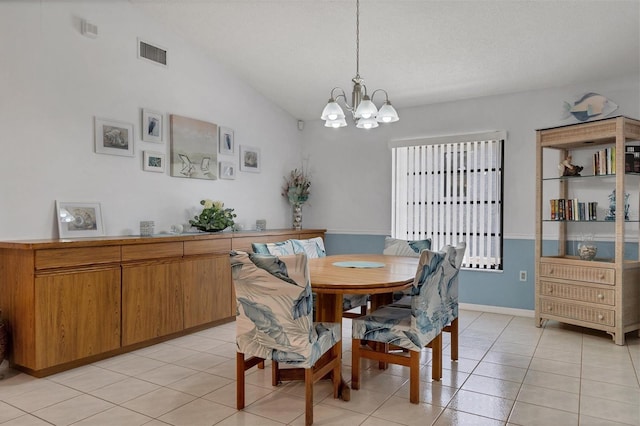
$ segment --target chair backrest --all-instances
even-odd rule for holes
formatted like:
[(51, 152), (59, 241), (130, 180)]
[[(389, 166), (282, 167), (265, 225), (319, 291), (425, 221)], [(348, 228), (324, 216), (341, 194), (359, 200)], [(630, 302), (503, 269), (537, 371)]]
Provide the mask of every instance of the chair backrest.
[(311, 358), (312, 344), (318, 339), (312, 320), (312, 297), (307, 256), (303, 253), (290, 256), (279, 256), (246, 253), (238, 251), (231, 254), (231, 265), (237, 305), (236, 340), (238, 351), (253, 356), (287, 362), (303, 361)]
[(458, 316), (458, 296), (459, 292), (458, 287), (458, 278), (464, 255), (466, 248), (466, 242), (459, 242), (455, 248), (455, 258), (454, 263), (455, 273), (452, 279), (449, 280), (447, 287), (445, 303), (448, 313), (448, 318), (449, 322), (457, 318)]
[(414, 257), (419, 257), (422, 250), (427, 249), (431, 249), (431, 239), (417, 240), (402, 240), (389, 237), (385, 237), (385, 246), (383, 251), (383, 255), (409, 256)]
[(315, 237), (308, 239), (291, 239), (284, 241), (272, 243), (252, 243), (252, 248), (254, 253), (278, 255), (278, 256), (305, 253), (308, 258), (314, 258), (325, 257), (326, 253), (322, 237)]
[(450, 310), (448, 298), (448, 290), (456, 278), (457, 273), (456, 264), (456, 249), (448, 245), (437, 252), (429, 250), (422, 250), (418, 268), (412, 290), (411, 305), (412, 329), (425, 345), (450, 322)]
[(252, 249), (254, 253), (259, 254), (269, 254), (279, 256), (291, 255), (295, 254), (293, 246), (290, 239), (285, 241), (276, 242), (270, 243), (252, 243)]

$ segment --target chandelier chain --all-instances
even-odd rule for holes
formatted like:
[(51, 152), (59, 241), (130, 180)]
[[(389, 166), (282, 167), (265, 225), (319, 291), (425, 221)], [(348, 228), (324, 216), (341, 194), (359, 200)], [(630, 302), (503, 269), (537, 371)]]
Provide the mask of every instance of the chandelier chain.
[(359, 0), (357, 0), (356, 3), (357, 10), (356, 17), (356, 75), (359, 79)]

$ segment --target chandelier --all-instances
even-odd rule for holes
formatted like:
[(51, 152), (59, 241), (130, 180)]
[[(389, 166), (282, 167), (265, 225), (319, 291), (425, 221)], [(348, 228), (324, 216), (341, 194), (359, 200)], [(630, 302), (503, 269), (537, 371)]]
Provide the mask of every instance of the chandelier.
[[(331, 92), (330, 98), (321, 115), (321, 119), (325, 121), (325, 127), (329, 127), (338, 128), (347, 126), (343, 110), (337, 101), (342, 98), (346, 109), (351, 112), (357, 128), (369, 129), (378, 127), (379, 123), (391, 123), (399, 120), (399, 116), (389, 100), (387, 92), (382, 89), (377, 89), (372, 92), (370, 97), (367, 93), (367, 89), (365, 84), (359, 73), (359, 0), (356, 0), (356, 75), (352, 78), (353, 86), (352, 92), (351, 105), (347, 102), (346, 92), (340, 87), (334, 87)], [(385, 102), (379, 110), (372, 101), (377, 92), (383, 92), (385, 96)]]

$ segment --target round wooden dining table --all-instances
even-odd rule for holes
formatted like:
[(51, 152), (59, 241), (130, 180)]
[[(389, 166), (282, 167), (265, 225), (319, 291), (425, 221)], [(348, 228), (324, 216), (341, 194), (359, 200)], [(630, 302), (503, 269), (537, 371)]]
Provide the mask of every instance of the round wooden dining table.
[[(331, 322), (342, 322), (343, 307), (342, 300), (343, 294), (371, 294), (371, 310), (373, 311), (378, 307), (392, 302), (393, 291), (401, 291), (411, 286), (416, 275), (419, 258), (415, 257), (394, 256), (377, 254), (345, 254), (309, 259), (309, 268), (312, 291), (317, 294), (316, 305), (316, 321)], [(340, 389), (340, 397), (347, 402), (350, 398), (350, 389), (342, 378)]]
[(317, 294), (316, 321), (340, 322), (342, 317), (342, 294), (371, 294), (371, 307), (374, 311), (380, 305), (391, 303), (393, 291), (400, 291), (410, 287), (416, 274), (419, 259), (415, 257), (395, 256), (376, 254), (343, 254), (309, 259), (309, 268), (312, 290)]

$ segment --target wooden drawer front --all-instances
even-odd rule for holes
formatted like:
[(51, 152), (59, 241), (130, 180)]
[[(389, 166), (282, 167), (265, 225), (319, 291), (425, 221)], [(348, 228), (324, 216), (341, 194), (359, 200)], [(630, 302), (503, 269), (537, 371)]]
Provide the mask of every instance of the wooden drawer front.
[(91, 247), (71, 248), (53, 249), (37, 250), (35, 253), (35, 267), (37, 270), (53, 268), (102, 264), (120, 262), (121, 251), (119, 246), (107, 246), (105, 247)]
[(215, 239), (211, 240), (187, 241), (184, 242), (184, 256), (190, 255), (207, 254), (217, 253), (220, 254), (226, 253), (228, 254), (231, 249), (231, 239)]
[(561, 302), (551, 299), (540, 297), (540, 312), (546, 314), (588, 322), (602, 325), (615, 326), (615, 311), (602, 308), (596, 308), (574, 304)]
[(238, 250), (248, 252), (252, 252), (251, 243), (264, 243), (268, 242), (268, 237), (264, 236), (262, 237), (234, 237), (232, 243), (232, 250)]
[(547, 263), (540, 263), (540, 272), (541, 276), (579, 281), (583, 281), (601, 284), (615, 285), (615, 270), (613, 269), (594, 267), (585, 267), (570, 265)]
[(174, 257), (181, 257), (183, 254), (183, 242), (170, 242), (166, 243), (138, 244), (134, 245), (122, 246), (122, 260), (126, 261)]
[(563, 284), (554, 282), (544, 281), (540, 281), (542, 295), (587, 302), (602, 304), (613, 306), (615, 305), (615, 290), (602, 289), (584, 286)]
[(300, 239), (309, 239), (317, 237), (321, 237), (324, 241), (324, 233), (320, 232), (306, 233), (302, 232), (304, 233), (300, 233), (299, 238)]

